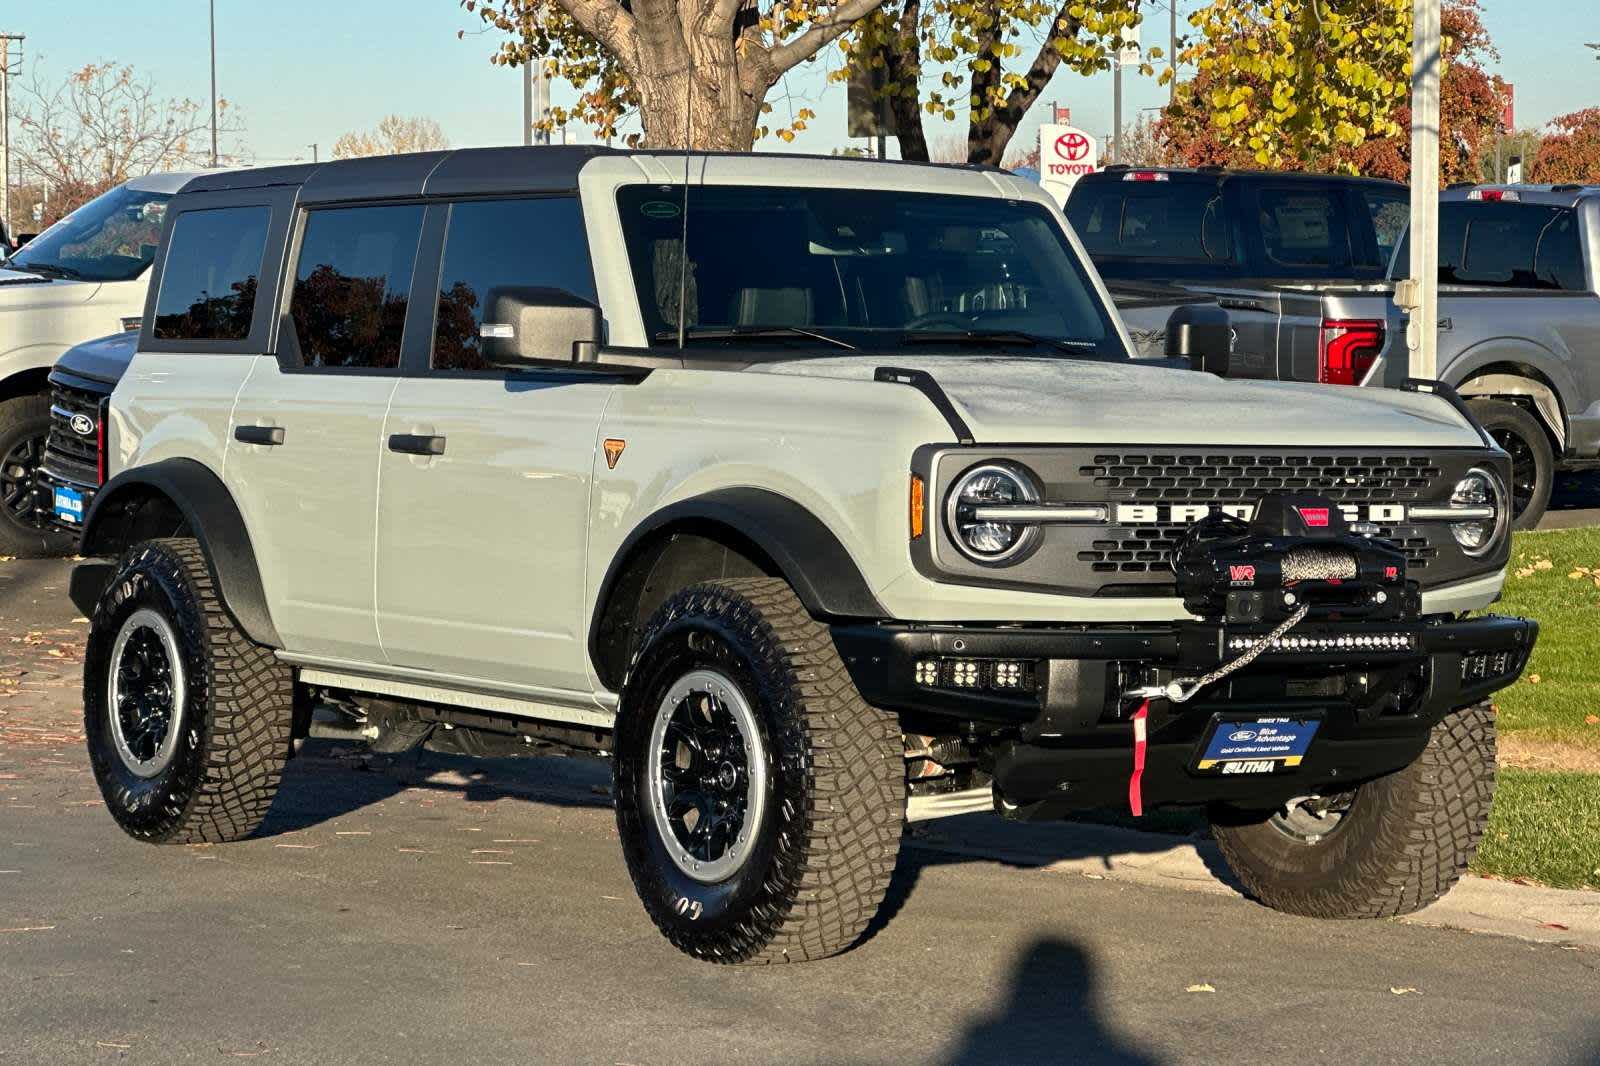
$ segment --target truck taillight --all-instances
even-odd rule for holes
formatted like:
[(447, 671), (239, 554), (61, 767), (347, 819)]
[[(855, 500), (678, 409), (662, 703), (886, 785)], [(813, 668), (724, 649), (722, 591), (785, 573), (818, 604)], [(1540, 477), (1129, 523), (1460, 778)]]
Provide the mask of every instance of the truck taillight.
[(1514, 190), (1482, 189), (1473, 189), (1468, 194), (1468, 200), (1488, 202), (1520, 202), (1520, 194)]
[(1319, 341), (1318, 381), (1325, 384), (1358, 385), (1365, 378), (1383, 347), (1386, 327), (1382, 321), (1326, 319), (1322, 324)]
[(1170, 180), (1169, 175), (1160, 171), (1138, 170), (1127, 173), (1121, 180), (1139, 182), (1161, 182)]

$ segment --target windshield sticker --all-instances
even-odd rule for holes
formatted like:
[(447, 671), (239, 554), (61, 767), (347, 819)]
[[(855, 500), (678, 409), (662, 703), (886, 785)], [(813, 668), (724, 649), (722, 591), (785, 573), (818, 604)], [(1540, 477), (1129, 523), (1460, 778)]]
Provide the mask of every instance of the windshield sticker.
[(640, 209), (644, 216), (654, 219), (671, 219), (679, 217), (681, 213), (681, 208), (676, 202), (656, 200), (643, 203)]

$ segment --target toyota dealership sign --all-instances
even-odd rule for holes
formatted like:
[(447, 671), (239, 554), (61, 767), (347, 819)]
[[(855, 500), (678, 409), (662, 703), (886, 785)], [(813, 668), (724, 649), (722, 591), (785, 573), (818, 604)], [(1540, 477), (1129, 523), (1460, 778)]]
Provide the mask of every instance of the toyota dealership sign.
[(1077, 178), (1099, 169), (1099, 145), (1096, 139), (1084, 131), (1073, 126), (1052, 124), (1041, 127), (1040, 175), (1042, 184), (1063, 204)]

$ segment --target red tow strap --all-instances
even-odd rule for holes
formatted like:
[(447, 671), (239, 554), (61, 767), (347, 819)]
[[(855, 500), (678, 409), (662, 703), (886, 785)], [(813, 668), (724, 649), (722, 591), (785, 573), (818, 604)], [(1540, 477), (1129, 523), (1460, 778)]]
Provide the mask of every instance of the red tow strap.
[(1141, 782), (1146, 760), (1147, 736), (1147, 721), (1150, 702), (1146, 698), (1133, 714), (1132, 719), (1134, 734), (1133, 767), (1129, 782), (1129, 803), (1132, 814), (1136, 817), (1141, 817), (1143, 812)]

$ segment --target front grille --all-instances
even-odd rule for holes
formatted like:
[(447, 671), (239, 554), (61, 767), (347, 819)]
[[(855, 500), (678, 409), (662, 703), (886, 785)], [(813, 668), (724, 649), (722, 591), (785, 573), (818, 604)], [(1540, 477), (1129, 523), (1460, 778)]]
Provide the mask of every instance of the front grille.
[[(43, 466), (48, 474), (79, 485), (98, 486), (100, 481), (98, 441), (106, 395), (55, 382), (51, 394), (51, 428), (47, 441)], [(80, 415), (88, 417), (95, 430), (87, 435), (81, 435), (72, 428), (74, 418)]]
[(1099, 453), (1091, 463), (1079, 466), (1078, 475), (1107, 490), (1108, 499), (1134, 502), (1211, 501), (1227, 502), (1253, 500), (1274, 492), (1311, 492), (1342, 502), (1403, 502), (1420, 499), (1441, 475), (1442, 468), (1425, 456), (1367, 456), (1265, 452), (1257, 454)]
[(930, 494), (942, 506), (953, 483), (976, 462), (999, 459), (1024, 465), (1038, 477), (1043, 501), (1064, 504), (1109, 504), (1112, 518), (1107, 524), (1069, 523), (1045, 525), (1032, 551), (1000, 568), (965, 559), (940, 522), (934, 543), (913, 549), (913, 560), (922, 572), (939, 580), (1086, 596), (1130, 597), (1174, 595), (1172, 557), (1190, 525), (1183, 518), (1211, 505), (1256, 505), (1273, 494), (1312, 494), (1357, 510), (1360, 518), (1405, 554), (1409, 573), (1428, 590), (1496, 570), (1505, 561), (1502, 549), (1487, 559), (1470, 559), (1456, 545), (1448, 524), (1394, 517), (1391, 508), (1446, 504), (1456, 483), (1474, 466), (1503, 466), (1504, 458), (1483, 448), (1465, 447), (1421, 451), (1406, 447), (1182, 446), (1129, 444), (1112, 446), (1018, 446), (981, 449), (929, 446), (913, 463), (929, 478)]
[[(1117, 502), (1252, 503), (1273, 492), (1307, 492), (1322, 495), (1338, 503), (1404, 503), (1424, 498), (1443, 473), (1437, 464), (1425, 456), (1368, 456), (1274, 452), (1237, 454), (1188, 454), (1171, 452), (1099, 453), (1077, 468), (1078, 476), (1104, 491), (1106, 499)], [(1096, 573), (1170, 573), (1172, 554), (1185, 533), (1186, 525), (1110, 527), (1076, 558)], [(1381, 527), (1378, 535), (1404, 550), (1411, 570), (1424, 570), (1438, 554), (1423, 530), (1412, 527)]]

